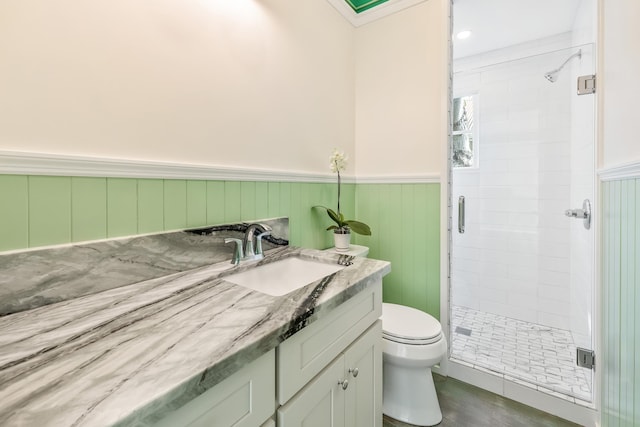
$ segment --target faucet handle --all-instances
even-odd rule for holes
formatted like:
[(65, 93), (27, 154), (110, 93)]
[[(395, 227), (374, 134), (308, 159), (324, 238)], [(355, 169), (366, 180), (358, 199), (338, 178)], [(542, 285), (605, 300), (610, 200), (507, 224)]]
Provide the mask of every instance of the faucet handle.
[(225, 238), (224, 240), (225, 244), (233, 242), (236, 244), (233, 257), (232, 256), (231, 264), (237, 265), (244, 256), (242, 245), (242, 241), (241, 239), (233, 238)]
[(271, 230), (268, 230), (261, 233), (256, 236), (256, 255), (258, 255), (263, 256), (262, 239), (263, 237), (272, 235), (271, 234)]

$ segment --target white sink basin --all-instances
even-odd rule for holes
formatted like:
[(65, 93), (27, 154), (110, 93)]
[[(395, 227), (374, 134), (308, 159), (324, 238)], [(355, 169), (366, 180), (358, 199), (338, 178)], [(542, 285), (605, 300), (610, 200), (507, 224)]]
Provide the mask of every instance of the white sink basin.
[(224, 280), (254, 290), (273, 296), (281, 296), (300, 288), (334, 273), (344, 268), (343, 266), (293, 257), (285, 259), (253, 268), (243, 272), (238, 273), (225, 277)]

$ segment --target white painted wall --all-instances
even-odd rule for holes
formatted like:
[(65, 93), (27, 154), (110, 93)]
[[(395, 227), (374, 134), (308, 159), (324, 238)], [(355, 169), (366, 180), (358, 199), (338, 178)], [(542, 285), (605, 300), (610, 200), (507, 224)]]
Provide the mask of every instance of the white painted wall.
[(377, 177), (388, 175), (419, 175), (439, 173), (442, 166), (441, 150), (446, 140), (447, 80), (447, 29), (448, 4), (447, 0), (430, 0), (380, 20), (358, 28), (355, 39), (356, 91), (356, 174), (358, 178)]
[(602, 65), (599, 71), (602, 102), (602, 146), (601, 167), (611, 167), (634, 162), (640, 162), (640, 143), (628, 129), (629, 125), (638, 122), (637, 101), (640, 97), (640, 85), (637, 80), (640, 75), (640, 52), (637, 46), (640, 39), (640, 4), (637, 0), (605, 1), (600, 0), (601, 26), (599, 60)]
[(333, 146), (354, 154), (354, 28), (325, 0), (196, 0), (188, 2), (173, 0), (109, 1), (85, 0), (0, 2), (0, 149), (80, 155), (328, 173), (327, 161)]

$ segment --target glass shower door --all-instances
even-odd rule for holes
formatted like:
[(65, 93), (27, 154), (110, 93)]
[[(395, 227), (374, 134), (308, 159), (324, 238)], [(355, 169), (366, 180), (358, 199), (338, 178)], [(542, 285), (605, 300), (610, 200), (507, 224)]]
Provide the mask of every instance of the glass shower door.
[(497, 64), (477, 67), (454, 73), (451, 202), (452, 206), (451, 257), (451, 358), (515, 381), (523, 381), (545, 392), (562, 394), (565, 398), (588, 402), (592, 400), (592, 370), (576, 366), (576, 348), (593, 349), (594, 229), (585, 227), (581, 212), (585, 199), (594, 204), (595, 96), (576, 94), (576, 77), (594, 73), (593, 45), (584, 45)]

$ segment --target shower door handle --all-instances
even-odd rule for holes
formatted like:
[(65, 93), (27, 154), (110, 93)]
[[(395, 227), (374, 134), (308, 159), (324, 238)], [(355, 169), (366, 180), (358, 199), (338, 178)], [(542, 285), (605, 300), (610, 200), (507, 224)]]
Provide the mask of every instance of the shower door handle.
[(464, 234), (465, 230), (465, 197), (463, 196), (459, 196), (458, 205), (458, 230), (460, 234)]
[(565, 211), (565, 216), (572, 218), (581, 219), (583, 220), (583, 224), (586, 230), (590, 229), (591, 215), (591, 205), (589, 200), (585, 199), (583, 202), (583, 206), (582, 209), (569, 209)]

